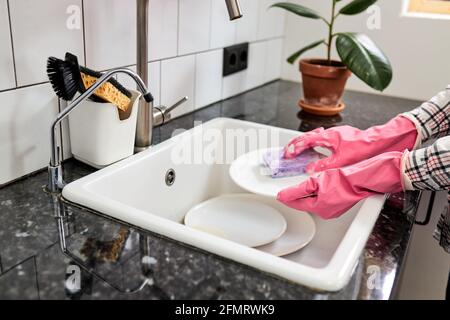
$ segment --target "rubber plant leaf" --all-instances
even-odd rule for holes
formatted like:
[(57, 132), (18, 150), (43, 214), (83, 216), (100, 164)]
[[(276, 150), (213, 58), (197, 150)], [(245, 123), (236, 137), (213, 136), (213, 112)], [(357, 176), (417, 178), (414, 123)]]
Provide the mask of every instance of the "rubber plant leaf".
[(377, 90), (382, 91), (387, 88), (391, 81), (393, 76), (392, 67), (388, 59), (385, 55), (370, 38), (363, 34), (351, 33), (339, 33), (336, 39), (336, 47), (339, 55), (343, 63), (359, 78), (369, 86)]
[(325, 20), (324, 18), (320, 16), (317, 12), (311, 9), (301, 5), (287, 2), (281, 2), (275, 4), (271, 6), (271, 8), (275, 7), (284, 9), (290, 12), (303, 17), (314, 19), (321, 19)]
[(345, 15), (355, 15), (363, 12), (366, 10), (375, 3), (378, 1), (376, 0), (354, 0), (342, 8), (340, 9), (339, 13)]

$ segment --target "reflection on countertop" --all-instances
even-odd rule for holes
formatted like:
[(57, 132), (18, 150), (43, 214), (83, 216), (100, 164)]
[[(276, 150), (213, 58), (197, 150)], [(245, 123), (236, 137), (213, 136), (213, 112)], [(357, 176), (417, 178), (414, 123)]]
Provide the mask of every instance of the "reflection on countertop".
[[(392, 195), (387, 201), (367, 244), (349, 284), (341, 291), (334, 293), (318, 292), (312, 289), (291, 283), (251, 268), (187, 246), (151, 233), (118, 223), (101, 215), (95, 214), (68, 204), (62, 204), (66, 215), (59, 220), (54, 217), (54, 198), (42, 191), (48, 177), (44, 171), (0, 188), (0, 299), (387, 299), (391, 297), (400, 274), (420, 196), (418, 192)], [(397, 114), (415, 108), (419, 103), (414, 101), (353, 92), (348, 92), (345, 97), (347, 108), (341, 115), (333, 117), (319, 117), (298, 111), (297, 102), (300, 95), (299, 85), (291, 82), (278, 81), (179, 118), (164, 127), (155, 129), (154, 138), (156, 143), (170, 138), (174, 130), (179, 128), (190, 129), (199, 121), (205, 122), (217, 117), (229, 117), (291, 129), (308, 131), (321, 126), (328, 127), (347, 124), (363, 129), (385, 122)], [(91, 173), (93, 169), (74, 160), (65, 162), (66, 181), (71, 181)], [(68, 254), (62, 253), (57, 221), (65, 235), (64, 239)], [(147, 285), (135, 294), (122, 292), (140, 287), (146, 281)], [(80, 274), (80, 283), (74, 276)]]

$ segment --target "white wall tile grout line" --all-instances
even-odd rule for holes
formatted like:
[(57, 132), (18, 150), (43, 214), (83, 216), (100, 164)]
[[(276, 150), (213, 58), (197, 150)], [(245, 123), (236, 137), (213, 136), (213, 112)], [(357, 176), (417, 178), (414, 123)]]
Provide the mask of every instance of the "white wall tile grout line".
[(10, 10), (10, 0), (6, 0), (7, 10), (10, 35), (11, 47), (13, 63), (13, 67), (15, 84), (16, 88), (18, 87), (17, 73), (16, 68), (16, 60), (14, 46), (13, 32), (11, 15)]
[(84, 0), (81, 0), (82, 18), (82, 23), (83, 45), (84, 61), (84, 65), (87, 66), (88, 64), (87, 58), (86, 39), (86, 33), (85, 14), (85, 9)]

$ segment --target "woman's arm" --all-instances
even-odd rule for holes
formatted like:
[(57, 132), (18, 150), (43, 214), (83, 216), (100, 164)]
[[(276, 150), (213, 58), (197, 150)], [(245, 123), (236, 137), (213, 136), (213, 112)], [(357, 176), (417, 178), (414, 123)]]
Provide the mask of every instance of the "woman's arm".
[[(438, 140), (430, 147), (406, 153), (403, 159), (403, 176), (404, 186), (406, 190), (431, 190), (435, 191), (442, 190), (450, 190), (450, 136)], [(446, 209), (442, 214), (436, 229), (434, 236), (444, 250), (450, 253), (450, 211), (448, 205)]]
[(423, 103), (421, 106), (410, 112), (405, 113), (402, 115), (414, 122), (419, 133), (419, 136), (422, 143), (430, 139), (446, 136), (450, 134), (450, 84), (445, 90), (440, 92), (428, 101)]
[(434, 144), (429, 147), (405, 153), (403, 161), (403, 167), (405, 190), (428, 190), (437, 191), (450, 189), (450, 136), (437, 140)]

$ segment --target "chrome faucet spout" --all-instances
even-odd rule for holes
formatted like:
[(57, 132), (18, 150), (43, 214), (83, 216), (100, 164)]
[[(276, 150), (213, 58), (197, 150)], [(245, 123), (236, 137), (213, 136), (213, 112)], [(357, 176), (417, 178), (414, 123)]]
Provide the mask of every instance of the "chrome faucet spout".
[(231, 20), (233, 20), (241, 18), (243, 16), (242, 13), (240, 5), (239, 0), (225, 0), (227, 7), (230, 19)]

